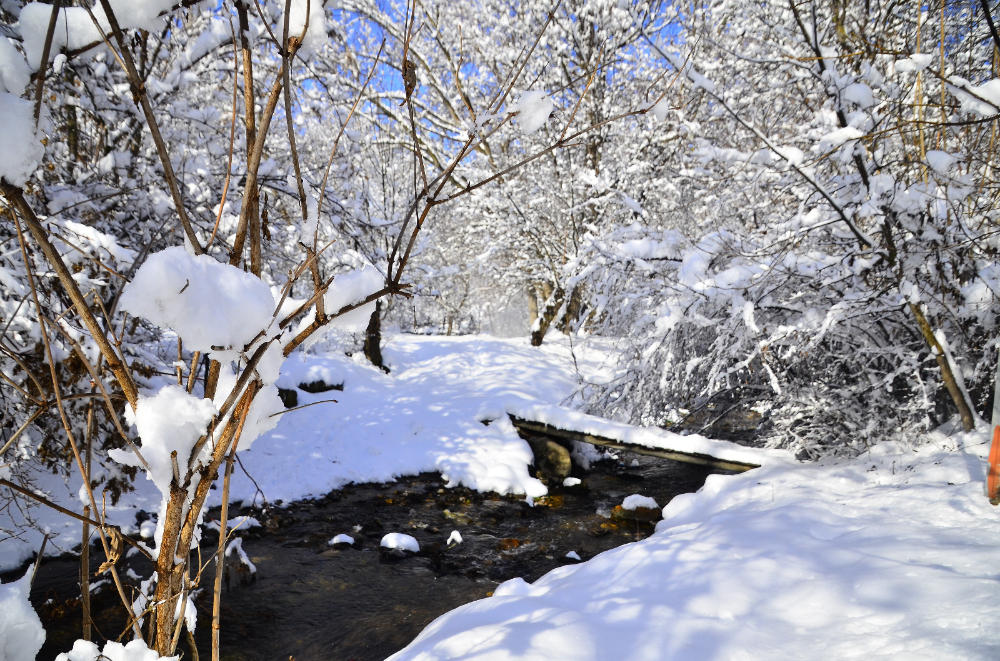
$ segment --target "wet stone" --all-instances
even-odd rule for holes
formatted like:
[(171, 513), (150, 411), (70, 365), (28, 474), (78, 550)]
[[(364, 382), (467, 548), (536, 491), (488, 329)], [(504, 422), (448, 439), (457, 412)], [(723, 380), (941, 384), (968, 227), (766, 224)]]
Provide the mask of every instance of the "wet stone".
[(662, 518), (662, 512), (660, 509), (639, 507), (632, 509), (625, 509), (619, 505), (611, 511), (611, 518), (617, 521), (622, 521), (637, 522), (641, 524), (650, 524), (654, 523)]

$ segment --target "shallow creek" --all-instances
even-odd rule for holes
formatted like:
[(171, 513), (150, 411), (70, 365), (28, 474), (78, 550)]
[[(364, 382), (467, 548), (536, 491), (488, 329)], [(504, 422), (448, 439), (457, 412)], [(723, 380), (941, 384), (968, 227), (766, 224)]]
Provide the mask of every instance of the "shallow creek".
[[(649, 536), (653, 523), (611, 516), (613, 508), (631, 493), (652, 496), (662, 507), (675, 495), (697, 490), (712, 470), (662, 459), (623, 454), (619, 461), (601, 461), (585, 473), (573, 470), (583, 483), (573, 487), (550, 486), (550, 495), (530, 508), (521, 497), (477, 493), (464, 488), (445, 489), (439, 475), (429, 473), (403, 478), (394, 483), (349, 485), (321, 499), (234, 513), (254, 516), (262, 525), (237, 532), (257, 572), (251, 575), (234, 554), (227, 558), (222, 604), (221, 641), (223, 659), (283, 661), (292, 656), (298, 661), (381, 660), (405, 646), (433, 619), (457, 606), (489, 596), (499, 583), (516, 576), (532, 582), (550, 570), (574, 561), (565, 557), (572, 550), (584, 560), (609, 549)], [(80, 637), (79, 560), (68, 556), (43, 562), (30, 596), (46, 627), (47, 639), (38, 660), (49, 661)], [(92, 595), (96, 641), (117, 637), (125, 628), (124, 613), (113, 587), (105, 585)], [(195, 639), (201, 660), (209, 660), (213, 574), (210, 565), (203, 574)], [(380, 539), (388, 532), (404, 532), (419, 540), (419, 554), (380, 549)], [(135, 556), (119, 564), (123, 576), (130, 569), (144, 578), (150, 571), (149, 563)], [(207, 532), (200, 552), (206, 560), (218, 543), (217, 533)], [(329, 541), (340, 532), (354, 537), (355, 545), (329, 546)], [(464, 542), (449, 547), (446, 542), (453, 529), (459, 531)], [(182, 639), (177, 651), (186, 659), (192, 658), (188, 643)], [(92, 552), (92, 574), (103, 559), (100, 552)]]

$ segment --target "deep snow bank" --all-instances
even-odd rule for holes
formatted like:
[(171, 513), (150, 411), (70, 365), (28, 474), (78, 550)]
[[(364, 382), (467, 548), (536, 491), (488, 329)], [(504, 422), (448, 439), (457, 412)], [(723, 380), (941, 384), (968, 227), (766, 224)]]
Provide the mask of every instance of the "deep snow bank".
[(983, 432), (947, 437), (936, 432), (914, 451), (885, 443), (853, 462), (765, 467), (737, 476), (712, 476), (698, 493), (679, 496), (668, 505), (654, 537), (606, 552), (585, 563), (554, 570), (530, 586), (518, 578), (500, 585), (492, 597), (463, 606), (437, 619), (407, 648), (390, 658), (394, 661), (537, 659), (542, 660), (805, 660), (809, 659), (994, 660), (1000, 657), (1000, 607), (1000, 510), (989, 505), (982, 492), (988, 439)]

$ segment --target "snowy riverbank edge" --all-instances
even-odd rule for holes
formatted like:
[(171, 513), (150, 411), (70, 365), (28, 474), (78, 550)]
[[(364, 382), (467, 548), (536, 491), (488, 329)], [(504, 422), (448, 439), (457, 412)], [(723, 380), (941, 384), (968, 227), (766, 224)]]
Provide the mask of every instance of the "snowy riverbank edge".
[(391, 661), (536, 659), (576, 661), (606, 659), (672, 661), (818, 659), (992, 660), (1000, 657), (1000, 610), (995, 606), (1000, 579), (1000, 510), (990, 506), (983, 493), (988, 436), (984, 428), (970, 434), (931, 432), (914, 449), (884, 442), (855, 460), (820, 464), (767, 466), (734, 476), (711, 476), (698, 493), (679, 496), (664, 508), (664, 518), (653, 537), (603, 553), (586, 562), (554, 570), (531, 585), (517, 578), (500, 585), (492, 597), (463, 606), (437, 619)]

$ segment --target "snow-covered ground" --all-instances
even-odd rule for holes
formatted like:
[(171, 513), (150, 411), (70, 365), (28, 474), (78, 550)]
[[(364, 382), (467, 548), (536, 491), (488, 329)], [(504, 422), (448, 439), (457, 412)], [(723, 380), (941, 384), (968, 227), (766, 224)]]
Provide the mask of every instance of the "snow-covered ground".
[[(591, 347), (575, 345), (576, 366), (566, 343), (554, 342), (535, 348), (525, 339), (504, 339), (485, 336), (446, 337), (394, 335), (383, 346), (383, 354), (392, 372), (388, 375), (371, 366), (363, 356), (323, 355), (292, 356), (283, 366), (278, 385), (287, 388), (319, 380), (329, 384), (343, 384), (345, 390), (316, 393), (298, 392), (298, 406), (334, 399), (338, 403), (322, 403), (285, 413), (276, 429), (255, 441), (253, 447), (241, 456), (242, 464), (271, 502), (318, 496), (349, 482), (388, 481), (405, 474), (438, 470), (450, 483), (484, 491), (525, 494), (536, 497), (546, 494), (545, 487), (527, 473), (533, 454), (503, 413), (505, 402), (558, 404), (572, 397), (584, 379), (602, 378), (606, 353)], [(230, 486), (233, 500), (251, 501), (257, 486), (238, 469)], [(487, 426), (480, 421), (495, 420)]]
[[(698, 493), (677, 497), (666, 506), (655, 536), (554, 571), (530, 586), (517, 578), (500, 586), (492, 597), (461, 607), (434, 622), (394, 660), (621, 659), (694, 660), (868, 659), (1000, 659), (1000, 510), (989, 505), (983, 494), (987, 435), (981, 430), (970, 434), (932, 433), (909, 448), (883, 443), (856, 460), (807, 466), (782, 459), (737, 476), (712, 476)], [(479, 337), (447, 337), (390, 336), (383, 351), (393, 372), (387, 376), (358, 357), (328, 354), (293, 358), (284, 365), (279, 386), (288, 387), (319, 380), (345, 388), (314, 394), (298, 391), (299, 405), (315, 404), (285, 413), (277, 427), (241, 455), (243, 465), (272, 503), (320, 495), (348, 482), (385, 480), (422, 471), (441, 471), (453, 484), (539, 496), (544, 488), (527, 473), (531, 454), (501, 412), (569, 404), (583, 381), (609, 377), (601, 345), (575, 346), (555, 342), (533, 349), (526, 341)], [(132, 523), (136, 509), (156, 510), (160, 493), (141, 477), (136, 490), (108, 512), (112, 522)], [(36, 510), (55, 535), (49, 548), (69, 548), (78, 542), (79, 526), (54, 513)], [(7, 569), (29, 557), (41, 539), (4, 540), (0, 562)], [(43, 485), (51, 497), (76, 510), (79, 482), (51, 477)], [(258, 487), (238, 468), (232, 487), (233, 500), (253, 500)]]
[(883, 443), (856, 460), (819, 465), (765, 466), (737, 476), (712, 476), (698, 493), (679, 496), (664, 508), (664, 518), (651, 538), (610, 550), (586, 562), (554, 570), (531, 585), (517, 578), (500, 585), (491, 597), (463, 606), (437, 619), (408, 647), (390, 658), (394, 661), (606, 660), (765, 661), (826, 659), (995, 660), (1000, 656), (1000, 513), (984, 496), (986, 432), (930, 436), (913, 449)]
[[(505, 339), (486, 336), (449, 337), (388, 335), (382, 352), (392, 371), (387, 376), (359, 354), (349, 358), (342, 353), (295, 354), (284, 363), (278, 385), (287, 388), (316, 381), (343, 385), (344, 389), (311, 394), (298, 389), (298, 406), (314, 405), (284, 413), (275, 429), (257, 439), (249, 450), (240, 453), (242, 468), (235, 471), (230, 491), (232, 501), (259, 502), (258, 485), (269, 502), (289, 501), (323, 495), (347, 483), (391, 480), (402, 475), (439, 470), (452, 484), (539, 497), (545, 493), (544, 486), (527, 473), (532, 451), (517, 435), (503, 411), (508, 403), (555, 405), (568, 402), (584, 382), (608, 378), (605, 346), (597, 339), (571, 347), (562, 337), (537, 348), (530, 346), (527, 339)], [(161, 495), (140, 472), (135, 491), (107, 509), (109, 520), (128, 529), (138, 510), (157, 512)], [(57, 554), (79, 544), (80, 524), (45, 508), (33, 508), (32, 515), (53, 534), (46, 552)], [(15, 568), (32, 556), (40, 546), (42, 533), (29, 531), (19, 538), (0, 542), (0, 572)], [(82, 509), (78, 496), (81, 483), (75, 473), (67, 482), (57, 475), (38, 475), (37, 485), (51, 498), (77, 512)], [(219, 504), (221, 489), (210, 496), (210, 504)], [(498, 418), (487, 427), (479, 421)]]

